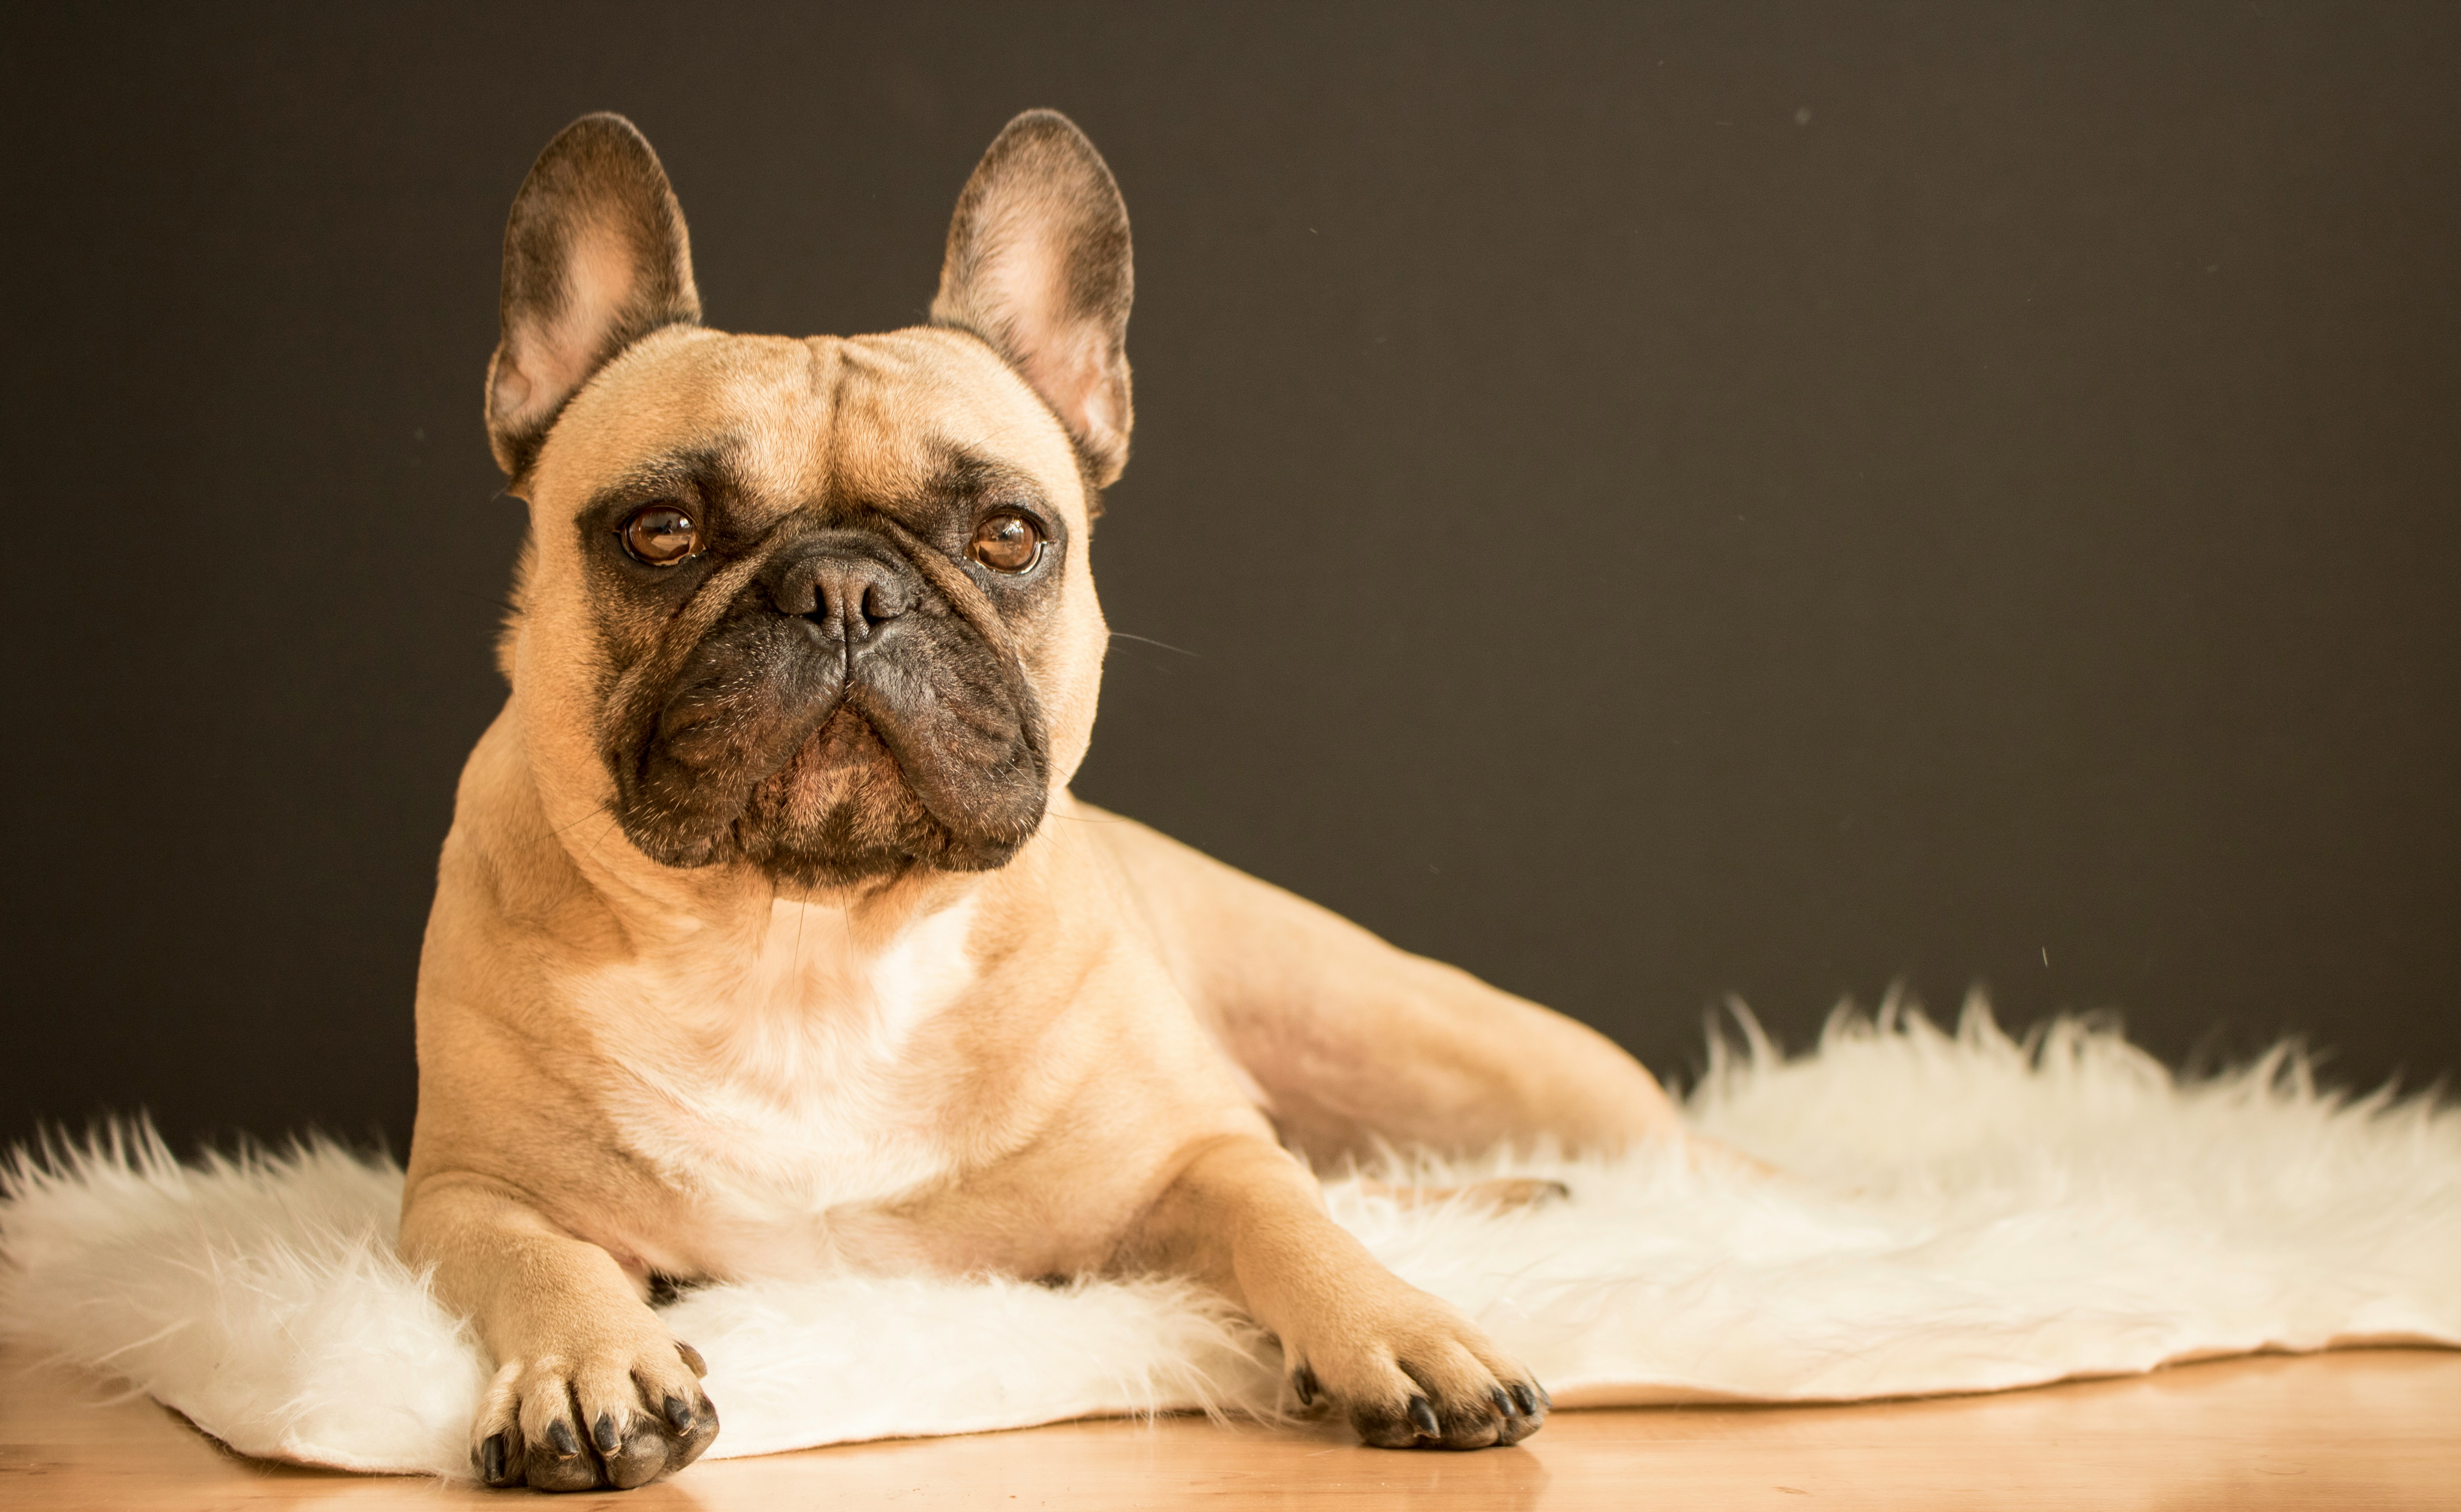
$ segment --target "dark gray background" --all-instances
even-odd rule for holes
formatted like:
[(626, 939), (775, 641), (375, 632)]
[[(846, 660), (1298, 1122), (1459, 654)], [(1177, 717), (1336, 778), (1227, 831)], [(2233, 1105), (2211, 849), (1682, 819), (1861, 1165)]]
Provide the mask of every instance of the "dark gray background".
[(120, 10), (74, 21), (12, 7), (7, 35), (8, 919), (0, 1135), (145, 1106), (173, 1133), (407, 1134), (414, 962), (459, 762), (502, 698), (488, 650), (521, 522), (489, 463), (478, 420), (505, 206), (532, 154), (584, 110), (630, 113), (662, 151), (690, 217), (712, 324), (795, 332), (883, 329), (921, 316), (955, 189), (1002, 120), (1031, 104), (1070, 111), (1110, 157), (1136, 222), (1137, 456), (1094, 545), (1107, 607), (1120, 641), (1082, 791), (1428, 951), (1595, 1022), (1679, 1079), (1699, 1060), (1702, 1011), (1732, 990), (1798, 1045), (1842, 993), (1871, 999), (1898, 976), (1941, 1008), (1981, 980), (2011, 1020), (2112, 1006), (2166, 1058), (2242, 1054), (2287, 1030), (2337, 1049), (2335, 1077), (2416, 1083), (2461, 1066), (2450, 945), (2461, 911), (2455, 515), (2461, 497), (2461, 7), (1766, 5), (1597, 7), (680, 7)]

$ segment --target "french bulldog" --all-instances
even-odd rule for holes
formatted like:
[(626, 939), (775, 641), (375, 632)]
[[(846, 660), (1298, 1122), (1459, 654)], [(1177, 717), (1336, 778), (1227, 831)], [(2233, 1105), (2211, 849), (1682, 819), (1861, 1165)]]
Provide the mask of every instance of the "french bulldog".
[(631, 1487), (693, 1461), (719, 1429), (699, 1357), (652, 1305), (669, 1284), (790, 1275), (826, 1266), (1036, 1278), (1168, 1271), (1215, 1288), (1278, 1340), (1295, 1399), (1341, 1413), (1370, 1445), (1509, 1446), (1539, 1428), (1550, 1403), (1538, 1382), (1451, 1306), (1397, 1279), (1327, 1215), (1312, 1166), (1395, 1145), (1455, 1153), (1511, 1143), (1605, 1152), (1682, 1134), (1658, 1083), (1612, 1041), (1071, 796), (1092, 732), (1107, 636), (1091, 567), (1101, 491), (1122, 476), (1131, 437), (1129, 220), (1108, 166), (1069, 119), (1037, 110), (1002, 130), (959, 194), (928, 325), (858, 337), (732, 335), (702, 327), (685, 221), (649, 142), (619, 116), (585, 117), (544, 149), (512, 204), (484, 415), (491, 449), (530, 515), (501, 656), (511, 692), (461, 775), (417, 985), (419, 1097), (399, 1247), (475, 1330), (497, 1367), (471, 1433), (474, 1469), (491, 1486)]

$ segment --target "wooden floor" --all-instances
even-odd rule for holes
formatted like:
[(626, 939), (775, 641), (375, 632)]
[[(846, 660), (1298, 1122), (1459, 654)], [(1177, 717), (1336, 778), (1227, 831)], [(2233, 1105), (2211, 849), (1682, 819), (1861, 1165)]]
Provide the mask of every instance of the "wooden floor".
[[(2385, 1350), (2209, 1363), (2136, 1377), (1998, 1395), (1824, 1408), (1616, 1410), (1562, 1413), (1523, 1448), (1465, 1454), (1375, 1452), (1322, 1433), (1219, 1426), (1201, 1419), (1083, 1423), (953, 1439), (908, 1440), (701, 1464), (649, 1489), (567, 1498), (566, 1508), (1049, 1508), (1086, 1512), (1131, 1508), (1472, 1509), (1894, 1508), (2461, 1508), (2461, 1352)], [(69, 1508), (461, 1507), (527, 1497), (409, 1480), (364, 1478), (244, 1462), (143, 1399), (97, 1405), (106, 1391), (89, 1381), (0, 1360), (0, 1506), (17, 1512)]]

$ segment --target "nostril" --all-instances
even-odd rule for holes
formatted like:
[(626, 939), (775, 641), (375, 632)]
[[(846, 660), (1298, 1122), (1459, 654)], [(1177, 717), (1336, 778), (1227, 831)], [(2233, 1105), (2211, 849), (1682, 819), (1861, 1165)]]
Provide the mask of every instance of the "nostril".
[(820, 564), (807, 580), (809, 588), (780, 607), (811, 622), (825, 634), (852, 642), (867, 639), (885, 625), (908, 612), (909, 597), (888, 567), (867, 560), (841, 561)]
[(819, 619), (825, 616), (825, 603), (816, 585), (808, 579), (790, 579), (771, 586), (770, 596), (777, 611), (782, 614)]

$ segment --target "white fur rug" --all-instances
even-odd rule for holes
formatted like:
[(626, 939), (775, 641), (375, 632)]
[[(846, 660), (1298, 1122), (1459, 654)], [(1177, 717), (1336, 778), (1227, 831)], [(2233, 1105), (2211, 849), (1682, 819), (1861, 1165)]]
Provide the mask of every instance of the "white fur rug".
[[(1746, 1048), (1721, 1053), (1687, 1110), (1697, 1126), (1784, 1169), (1775, 1180), (1694, 1171), (1676, 1160), (1488, 1162), (1421, 1170), (1443, 1182), (1506, 1171), (1560, 1176), (1571, 1201), (1502, 1216), (1464, 1207), (1403, 1210), (1345, 1181), (1330, 1188), (1335, 1213), (1402, 1276), (1461, 1305), (1549, 1383), (1560, 1406), (1723, 1400), (1802, 1401), (1998, 1390), (2226, 1353), (2391, 1340), (2461, 1346), (2461, 1109), (2429, 1101), (2320, 1096), (2291, 1051), (2215, 1080), (2184, 1085), (2112, 1033), (2066, 1022), (2015, 1043), (1972, 1007), (1952, 1036), (1912, 1013), (1834, 1020), (1815, 1054), (1784, 1061), (1745, 1023)], [(0, 1331), (35, 1350), (118, 1374), (245, 1454), (356, 1469), (466, 1476), (468, 1426), (487, 1372), (477, 1347), (392, 1254), (399, 1171), (322, 1144), (183, 1167), (141, 1130), (16, 1161), (0, 1197)], [(1166, 1408), (1275, 1412), (1279, 1378), (1271, 1343), (1180, 1286), (1155, 1281), (1038, 1285), (831, 1274), (798, 1283), (702, 1288), (672, 1307), (674, 1328), (704, 1352), (724, 1427), (712, 1454), (740, 1456), (878, 1437), (947, 1434)]]

